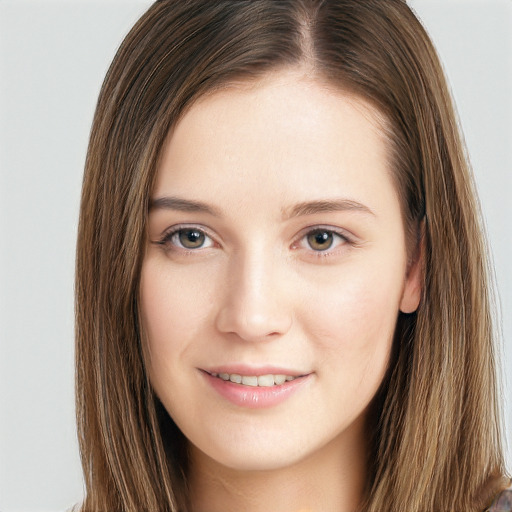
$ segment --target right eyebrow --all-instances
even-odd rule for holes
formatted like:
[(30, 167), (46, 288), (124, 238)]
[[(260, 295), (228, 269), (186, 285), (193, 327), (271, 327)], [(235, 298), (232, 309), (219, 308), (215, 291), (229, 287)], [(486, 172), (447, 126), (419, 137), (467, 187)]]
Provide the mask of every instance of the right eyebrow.
[(220, 210), (206, 203), (199, 201), (170, 196), (164, 196), (157, 198), (151, 199), (149, 203), (149, 211), (157, 209), (173, 210), (177, 211), (206, 213), (219, 218), (221, 215)]

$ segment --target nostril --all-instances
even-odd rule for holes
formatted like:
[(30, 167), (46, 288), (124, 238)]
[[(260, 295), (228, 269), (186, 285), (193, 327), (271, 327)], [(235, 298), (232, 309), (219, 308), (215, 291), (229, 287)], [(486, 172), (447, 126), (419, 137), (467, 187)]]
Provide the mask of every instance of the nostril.
[(216, 326), (219, 331), (225, 334), (229, 333), (247, 341), (255, 341), (272, 340), (288, 332), (291, 325), (291, 308), (293, 304), (289, 294), (285, 294), (282, 286), (277, 285), (276, 274), (283, 275), (279, 266), (273, 258), (263, 248), (268, 245), (260, 241), (236, 255), (229, 262), (228, 273), (223, 290), (223, 296), (219, 298), (216, 322)]

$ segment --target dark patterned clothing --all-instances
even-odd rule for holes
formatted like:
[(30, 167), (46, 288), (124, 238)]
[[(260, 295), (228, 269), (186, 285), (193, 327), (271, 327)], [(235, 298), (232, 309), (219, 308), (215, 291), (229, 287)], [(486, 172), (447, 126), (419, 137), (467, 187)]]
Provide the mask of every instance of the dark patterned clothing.
[(512, 485), (501, 493), (497, 497), (489, 508), (484, 512), (512, 512)]

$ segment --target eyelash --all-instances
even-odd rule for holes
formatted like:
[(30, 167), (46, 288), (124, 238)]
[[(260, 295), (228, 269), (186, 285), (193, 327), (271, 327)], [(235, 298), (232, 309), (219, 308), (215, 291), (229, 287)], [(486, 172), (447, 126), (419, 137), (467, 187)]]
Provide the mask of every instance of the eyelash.
[(153, 243), (163, 246), (170, 251), (181, 251), (187, 253), (197, 252), (198, 249), (203, 249), (206, 247), (202, 246), (195, 248), (189, 248), (177, 245), (176, 241), (173, 244), (173, 238), (177, 237), (182, 232), (190, 231), (191, 232), (195, 231), (202, 234), (211, 241), (212, 245), (215, 245), (215, 241), (204, 228), (192, 225), (178, 225), (171, 228), (162, 235), (161, 239)]
[[(345, 232), (341, 230), (326, 226), (314, 226), (304, 229), (292, 245), (292, 249), (300, 249), (301, 247), (311, 252), (313, 257), (318, 258), (323, 258), (330, 257), (335, 255), (338, 247), (348, 244), (351, 245), (355, 245), (355, 241)], [(306, 238), (316, 233), (321, 234), (327, 234), (334, 238), (332, 244), (324, 250), (316, 250), (311, 247)], [(307, 247), (302, 246), (302, 244), (307, 244)]]
[[(310, 246), (301, 248), (311, 251), (313, 257), (322, 258), (328, 257), (334, 255), (337, 247), (344, 244), (355, 245), (355, 241), (349, 236), (344, 231), (322, 226), (312, 226), (301, 232), (291, 247), (295, 250), (299, 250), (304, 242)], [(204, 228), (192, 225), (178, 225), (171, 228), (163, 234), (160, 240), (153, 242), (166, 248), (167, 250), (181, 252), (186, 255), (194, 253), (201, 249), (205, 249), (219, 245), (208, 233)], [(204, 245), (194, 248), (189, 248), (179, 245), (179, 240), (172, 240), (180, 234), (187, 231), (192, 232), (196, 231), (204, 236), (210, 242), (206, 248)], [(308, 243), (307, 237), (317, 233), (324, 233), (334, 238), (331, 246), (324, 250), (314, 250)]]

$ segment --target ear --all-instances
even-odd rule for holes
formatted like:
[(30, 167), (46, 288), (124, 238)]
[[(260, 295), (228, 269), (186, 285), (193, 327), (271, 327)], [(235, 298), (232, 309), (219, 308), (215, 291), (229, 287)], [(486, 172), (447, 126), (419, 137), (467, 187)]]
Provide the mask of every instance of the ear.
[(423, 286), (425, 242), (425, 221), (422, 220), (419, 228), (420, 236), (412, 256), (411, 260), (408, 265), (405, 283), (400, 305), (400, 311), (407, 314), (415, 312), (419, 305), (422, 293)]

